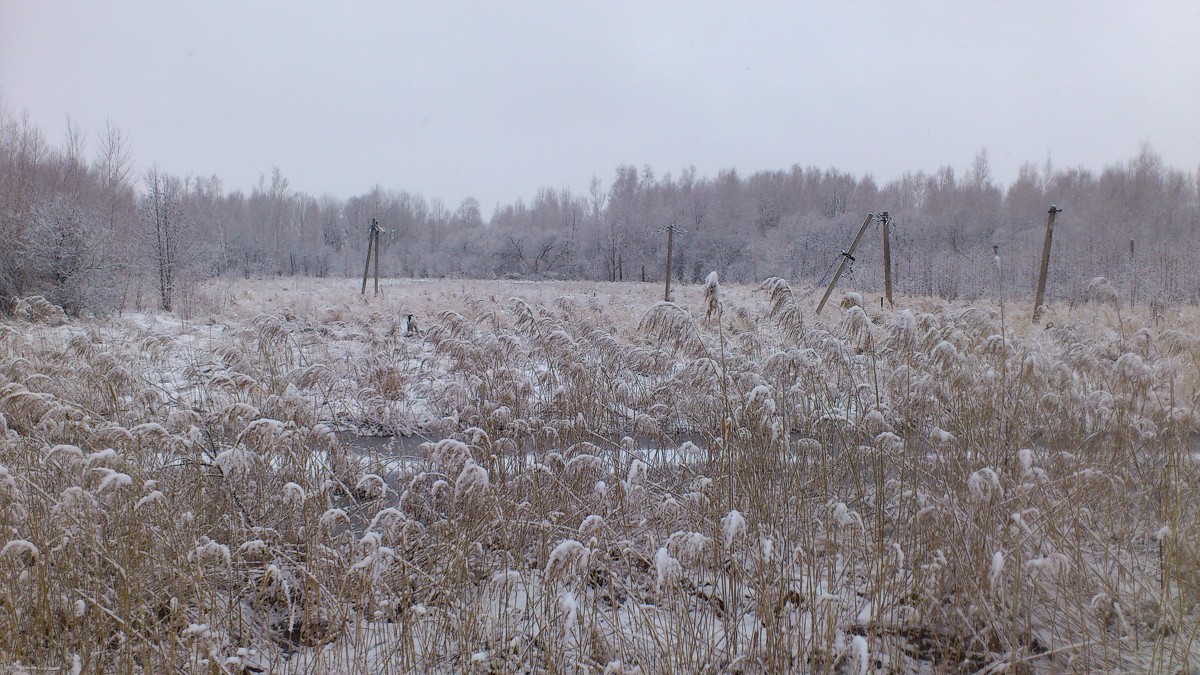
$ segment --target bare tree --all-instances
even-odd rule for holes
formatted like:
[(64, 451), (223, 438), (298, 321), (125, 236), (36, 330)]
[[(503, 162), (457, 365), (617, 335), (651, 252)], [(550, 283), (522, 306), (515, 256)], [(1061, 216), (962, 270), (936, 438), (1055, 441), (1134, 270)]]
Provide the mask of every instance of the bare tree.
[(179, 178), (162, 173), (156, 166), (147, 171), (145, 178), (147, 192), (143, 203), (143, 220), (150, 258), (150, 265), (157, 278), (161, 309), (168, 311), (173, 309), (177, 285), (194, 244), (190, 239), (185, 215), (185, 198), (188, 187)]

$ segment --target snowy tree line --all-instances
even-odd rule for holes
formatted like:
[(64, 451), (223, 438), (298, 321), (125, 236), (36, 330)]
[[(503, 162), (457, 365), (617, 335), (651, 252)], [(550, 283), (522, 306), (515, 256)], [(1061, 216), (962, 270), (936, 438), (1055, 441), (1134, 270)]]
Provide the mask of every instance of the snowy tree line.
[[(384, 276), (558, 278), (618, 281), (661, 281), (665, 265), (667, 225), (676, 227), (674, 277), (682, 283), (701, 282), (714, 269), (725, 282), (755, 282), (774, 275), (809, 283), (825, 282), (866, 213), (888, 211), (892, 217), (894, 282), (898, 293), (968, 299), (1001, 291), (992, 247), (999, 245), (1004, 293), (1019, 297), (1033, 294), (1048, 207), (1054, 203), (1066, 209), (1057, 219), (1049, 286), (1050, 300), (1070, 300), (1083, 279), (1106, 275), (1127, 299), (1195, 302), (1200, 290), (1195, 264), (1200, 258), (1200, 175), (1167, 166), (1151, 148), (1101, 171), (1027, 164), (1006, 188), (993, 179), (985, 151), (964, 174), (946, 166), (931, 174), (916, 171), (886, 184), (832, 169), (800, 166), (745, 176), (732, 169), (704, 178), (691, 167), (677, 174), (657, 174), (649, 167), (620, 166), (609, 183), (596, 178), (586, 192), (546, 188), (530, 200), (497, 205), (486, 221), (480, 203), (470, 198), (454, 207), (416, 193), (378, 189), (345, 199), (296, 192), (277, 168), (248, 193), (225, 189), (218, 177), (171, 176), (154, 167), (139, 173), (131, 160), (129, 139), (112, 126), (90, 137), (72, 127), (61, 145), (53, 146), (27, 117), (0, 110), (0, 297), (42, 295), (72, 313), (155, 306), (170, 309), (188, 302), (196, 281), (229, 276), (356, 276), (362, 272), (371, 217), (383, 227), (381, 269)], [(849, 283), (871, 291), (882, 288), (878, 229), (859, 247)]]

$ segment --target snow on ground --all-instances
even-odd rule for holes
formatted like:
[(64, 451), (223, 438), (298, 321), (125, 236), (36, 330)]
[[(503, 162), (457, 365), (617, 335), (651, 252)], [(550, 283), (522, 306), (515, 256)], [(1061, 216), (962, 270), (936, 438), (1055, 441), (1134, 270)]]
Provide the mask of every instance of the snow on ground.
[(1196, 667), (1200, 565), (1196, 443), (1200, 324), (1192, 307), (1164, 317), (1105, 304), (1051, 308), (1044, 327), (1030, 324), (1025, 306), (970, 306), (909, 297), (885, 311), (857, 292), (816, 318), (812, 291), (770, 281), (762, 287), (678, 288), (671, 306), (653, 284), (386, 280), (382, 295), (359, 295), (357, 280), (211, 281), (186, 317), (150, 312), (72, 321), (39, 304), (0, 327), (0, 600), (0, 662), (19, 668), (312, 672), (509, 671), (647, 672), (1184, 670)]

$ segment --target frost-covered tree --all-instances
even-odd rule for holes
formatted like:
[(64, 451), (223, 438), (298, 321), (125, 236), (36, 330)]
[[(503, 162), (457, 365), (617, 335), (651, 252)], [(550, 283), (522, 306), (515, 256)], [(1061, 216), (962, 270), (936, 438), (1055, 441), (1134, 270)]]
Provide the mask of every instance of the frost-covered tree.
[(144, 176), (146, 192), (142, 202), (143, 241), (148, 258), (149, 268), (156, 276), (161, 308), (170, 312), (173, 308), (178, 286), (194, 260), (196, 245), (193, 229), (187, 217), (185, 201), (189, 187), (177, 177), (162, 173), (157, 167), (151, 167)]
[[(1054, 203), (1066, 209), (1058, 218), (1047, 291), (1051, 300), (1067, 300), (1083, 280), (1105, 275), (1126, 299), (1188, 301), (1200, 299), (1200, 278), (1193, 262), (1200, 257), (1200, 174), (1170, 167), (1147, 145), (1133, 159), (1100, 169), (1025, 164), (1007, 187), (994, 173), (984, 149), (969, 166), (908, 173), (885, 183), (829, 168), (795, 165), (784, 170), (743, 174), (731, 168), (705, 178), (689, 167), (673, 175), (631, 165), (618, 166), (608, 184), (596, 177), (585, 195), (550, 187), (496, 206), (488, 218), (471, 198), (454, 209), (414, 191), (377, 187), (360, 196), (316, 198), (293, 189), (280, 168), (273, 168), (250, 193), (226, 189), (218, 176), (182, 181), (154, 169), (140, 191), (134, 184), (129, 140), (110, 124), (97, 136), (95, 159), (86, 162), (87, 134), (73, 125), (60, 147), (53, 147), (27, 117), (0, 108), (0, 309), (14, 296), (47, 294), (77, 312), (136, 304), (141, 286), (154, 287), (160, 306), (175, 306), (181, 271), (190, 279), (222, 274), (354, 276), (361, 272), (372, 217), (384, 228), (379, 262), (384, 276), (564, 278), (660, 282), (665, 271), (665, 226), (676, 226), (673, 272), (677, 281), (698, 283), (713, 269), (727, 282), (755, 282), (775, 275), (810, 284), (825, 283), (866, 213), (891, 213), (893, 280), (898, 293), (969, 299), (998, 292), (992, 271), (993, 246), (1000, 246), (1006, 294), (1031, 295), (1036, 281), (1047, 208)], [(879, 234), (873, 229), (859, 248), (847, 283), (867, 292), (882, 290)], [(108, 287), (122, 292), (90, 294)]]

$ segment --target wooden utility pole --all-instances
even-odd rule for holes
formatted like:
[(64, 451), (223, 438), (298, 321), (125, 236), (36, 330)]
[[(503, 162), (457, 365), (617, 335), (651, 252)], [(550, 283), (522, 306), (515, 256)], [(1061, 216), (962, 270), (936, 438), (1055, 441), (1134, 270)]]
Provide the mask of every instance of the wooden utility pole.
[(891, 261), (889, 228), (891, 219), (887, 211), (880, 213), (879, 218), (882, 224), (883, 259), (883, 263), (885, 287), (885, 294), (889, 307), (894, 305), (892, 290)]
[(374, 252), (375, 273), (374, 274), (374, 291), (376, 295), (379, 293), (379, 240), (380, 230), (377, 218), (372, 218), (369, 230), (368, 244), (361, 291), (360, 294), (365, 294), (368, 276), (370, 271), (372, 259), (372, 252)]
[(666, 226), (667, 234), (667, 250), (665, 280), (665, 289), (664, 300), (670, 303), (671, 297), (671, 288), (672, 266), (673, 246), (674, 224)]
[(1131, 310), (1136, 304), (1136, 300), (1137, 284), (1138, 280), (1135, 253), (1135, 241), (1132, 237), (1129, 241), (1130, 284), (1130, 304)]
[(1043, 309), (1046, 281), (1052, 243), (1053, 230), (1056, 214), (1063, 210), (1052, 204), (1048, 211), (1048, 217), (1038, 283), (1035, 299), (1035, 305), (1033, 313), (1033, 323), (1039, 323)]
[(868, 214), (848, 250), (842, 252), (842, 260), (816, 310), (817, 314), (821, 312), (844, 270), (848, 263), (854, 259), (853, 254), (863, 235), (873, 219), (873, 214)]
[(372, 225), (375, 243), (374, 248), (374, 294), (379, 295), (379, 257), (381, 245), (380, 238), (380, 229), (378, 225), (378, 220), (373, 218)]

